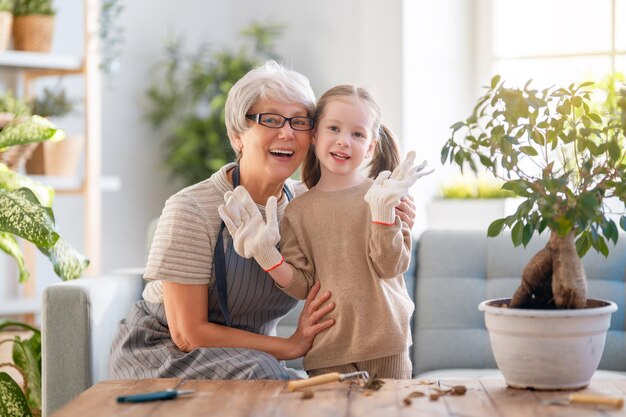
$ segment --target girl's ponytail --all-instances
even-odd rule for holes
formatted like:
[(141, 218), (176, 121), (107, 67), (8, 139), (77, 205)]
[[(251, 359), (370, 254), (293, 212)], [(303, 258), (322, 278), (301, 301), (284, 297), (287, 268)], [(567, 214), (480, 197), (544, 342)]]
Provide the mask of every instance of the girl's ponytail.
[(391, 131), (385, 126), (381, 124), (379, 128), (378, 135), (379, 136), (373, 158), (369, 165), (370, 169), (369, 173), (369, 177), (373, 179), (377, 177), (379, 173), (386, 170), (392, 171), (400, 164), (400, 153), (394, 137)]
[(321, 170), (319, 161), (315, 153), (314, 146), (310, 145), (305, 159), (302, 168), (301, 173), (302, 181), (304, 182), (308, 189), (310, 189), (318, 183), (321, 176)]

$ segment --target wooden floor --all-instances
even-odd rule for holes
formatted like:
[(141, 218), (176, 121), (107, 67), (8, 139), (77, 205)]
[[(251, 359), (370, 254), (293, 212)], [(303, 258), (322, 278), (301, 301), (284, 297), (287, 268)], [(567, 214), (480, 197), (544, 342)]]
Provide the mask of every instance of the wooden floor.
[[(168, 379), (133, 381), (108, 381), (100, 383), (85, 392), (53, 415), (55, 417), (82, 416), (146, 416), (161, 417), (212, 416), (300, 417), (313, 416), (317, 417), (332, 416), (352, 417), (365, 416), (511, 417), (520, 416), (580, 417), (595, 416), (626, 417), (626, 410), (606, 410), (583, 407), (544, 405), (541, 400), (567, 397), (568, 392), (542, 392), (510, 389), (505, 386), (503, 380), (498, 378), (485, 378), (478, 380), (443, 380), (433, 385), (425, 385), (425, 381), (411, 380), (399, 381), (387, 380), (379, 391), (368, 391), (355, 384), (345, 382), (322, 385), (312, 388), (313, 398), (305, 399), (302, 392), (287, 392), (285, 382), (277, 381), (186, 381), (180, 389), (195, 390), (194, 394), (167, 401), (132, 404), (117, 404), (116, 396), (167, 389), (175, 386), (179, 380)], [(626, 379), (597, 379), (583, 392), (626, 397)], [(444, 389), (454, 385), (463, 385), (468, 389), (464, 396), (443, 396), (436, 400), (428, 399), (437, 387)], [(405, 398), (415, 392), (423, 393), (424, 397), (415, 397), (405, 402)]]

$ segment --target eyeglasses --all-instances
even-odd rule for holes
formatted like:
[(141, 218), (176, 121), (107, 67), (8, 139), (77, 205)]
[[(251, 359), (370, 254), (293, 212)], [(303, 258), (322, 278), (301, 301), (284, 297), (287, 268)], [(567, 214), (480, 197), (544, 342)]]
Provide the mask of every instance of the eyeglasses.
[(297, 117), (287, 118), (279, 114), (267, 113), (262, 113), (258, 114), (249, 114), (245, 117), (263, 126), (270, 128), (282, 128), (288, 121), (291, 128), (298, 131), (309, 131), (313, 129), (314, 125), (313, 118), (299, 116)]

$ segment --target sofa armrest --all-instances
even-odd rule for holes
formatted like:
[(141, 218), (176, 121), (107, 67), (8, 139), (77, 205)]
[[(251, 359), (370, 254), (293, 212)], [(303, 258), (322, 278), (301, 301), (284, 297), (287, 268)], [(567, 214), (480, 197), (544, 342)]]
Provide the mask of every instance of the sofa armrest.
[(97, 382), (108, 378), (108, 360), (110, 347), (119, 322), (126, 316), (132, 303), (140, 299), (144, 281), (140, 274), (84, 278), (52, 285), (44, 290), (43, 299), (42, 332), (42, 366), (43, 412), (48, 415)]

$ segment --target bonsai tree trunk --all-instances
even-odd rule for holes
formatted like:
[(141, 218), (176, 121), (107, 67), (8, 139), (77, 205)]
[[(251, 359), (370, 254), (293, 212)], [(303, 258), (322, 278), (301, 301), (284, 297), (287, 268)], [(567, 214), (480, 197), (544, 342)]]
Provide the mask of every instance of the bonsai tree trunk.
[(535, 255), (531, 259), (524, 269), (522, 276), (522, 281), (512, 298), (509, 307), (514, 308), (585, 308), (587, 296), (586, 276), (575, 246), (573, 232), (563, 237), (552, 231), (549, 242)]

